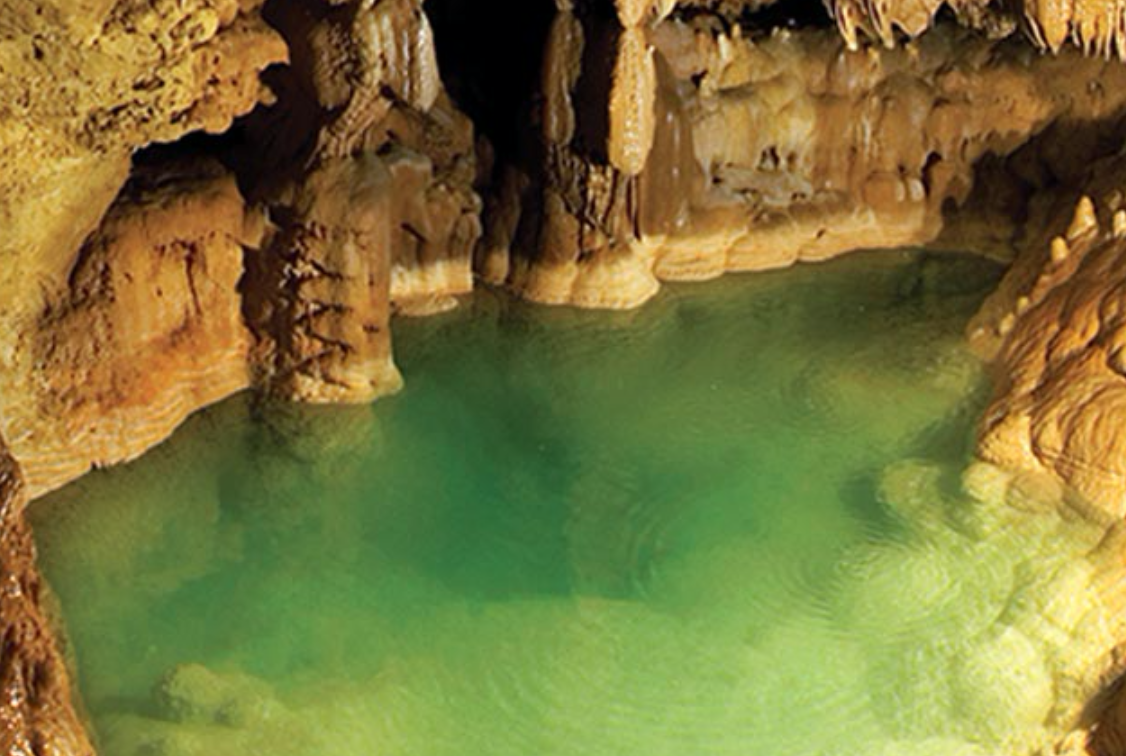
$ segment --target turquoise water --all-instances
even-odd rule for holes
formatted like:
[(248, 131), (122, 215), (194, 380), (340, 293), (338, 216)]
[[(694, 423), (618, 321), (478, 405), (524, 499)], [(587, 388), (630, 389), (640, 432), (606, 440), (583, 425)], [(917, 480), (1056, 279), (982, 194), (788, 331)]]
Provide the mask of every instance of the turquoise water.
[(61, 602), (84, 698), (104, 756), (216, 754), (454, 756), (737, 754), (741, 756), (927, 754), (938, 756), (1024, 752), (1048, 737), (1088, 688), (1075, 651), (1092, 612), (1088, 588), (1099, 572), (1087, 556), (1103, 530), (1040, 499), (999, 471), (967, 464), (973, 425), (987, 395), (982, 369), (963, 348), (962, 327), (998, 276), (985, 262), (898, 253), (864, 255), (824, 265), (666, 290), (655, 303), (629, 314), (535, 308), (485, 293), (453, 315), (396, 323), (396, 352), (409, 384), (402, 395), (362, 408), (303, 408), (236, 399), (195, 417), (169, 442), (134, 464), (90, 476), (32, 507), (44, 570)]

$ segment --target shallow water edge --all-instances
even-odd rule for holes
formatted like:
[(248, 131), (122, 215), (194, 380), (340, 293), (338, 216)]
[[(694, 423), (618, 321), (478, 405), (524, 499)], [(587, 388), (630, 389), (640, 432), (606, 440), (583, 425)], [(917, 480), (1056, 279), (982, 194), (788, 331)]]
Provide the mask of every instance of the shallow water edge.
[(961, 329), (990, 279), (977, 262), (887, 253), (810, 270), (671, 292), (647, 311), (610, 315), (531, 309), (483, 296), (461, 314), (402, 324), (399, 351), (411, 381), (403, 395), (370, 408), (275, 408), (239, 400), (199, 416), (175, 439), (135, 465), (92, 476), (32, 508), (46, 573), (59, 592), (78, 658), (80, 683), (105, 753), (309, 752), (340, 745), (345, 731), (359, 754), (375, 746), (405, 753), (491, 753), (753, 752), (1029, 753), (1060, 740), (1105, 676), (1118, 628), (1109, 590), (1120, 574), (1103, 529), (1065, 502), (1046, 499), (1036, 481), (967, 462), (973, 421), (984, 399), (981, 370), (963, 347)]

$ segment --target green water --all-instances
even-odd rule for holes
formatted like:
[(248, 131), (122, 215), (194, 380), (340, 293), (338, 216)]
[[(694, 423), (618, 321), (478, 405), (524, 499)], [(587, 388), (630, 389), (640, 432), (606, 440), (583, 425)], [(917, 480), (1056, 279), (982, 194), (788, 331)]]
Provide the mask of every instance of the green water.
[(1085, 687), (1075, 658), (1095, 566), (1085, 557), (1103, 531), (1016, 490), (1007, 477), (979, 465), (964, 476), (973, 424), (987, 395), (983, 371), (962, 347), (962, 328), (998, 275), (984, 262), (890, 253), (670, 290), (640, 312), (613, 314), (531, 307), (486, 294), (450, 316), (396, 323), (396, 352), (409, 384), (403, 394), (365, 408), (263, 407), (243, 397), (207, 411), (138, 463), (90, 476), (32, 507), (44, 569), (61, 602), (85, 700), (104, 756), (215, 754), (451, 756), (958, 755), (1024, 752), (1047, 737)]

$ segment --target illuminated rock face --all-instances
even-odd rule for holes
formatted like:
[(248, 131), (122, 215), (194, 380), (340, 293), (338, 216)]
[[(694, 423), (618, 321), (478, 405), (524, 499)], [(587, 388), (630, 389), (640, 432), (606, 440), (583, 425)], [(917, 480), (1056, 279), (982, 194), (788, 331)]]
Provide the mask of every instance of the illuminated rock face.
[[(6, 230), (0, 243), (0, 309), (7, 324), (31, 316), (42, 304), (42, 293), (66, 275), (77, 249), (98, 224), (128, 175), (130, 152), (154, 141), (172, 141), (194, 130), (225, 132), (235, 116), (245, 114), (269, 94), (258, 80), (259, 70), (286, 59), (286, 48), (278, 35), (263, 22), (253, 2), (187, 0), (182, 3), (38, 2), (6, 1), (0, 4), (0, 137), (0, 226)], [(4, 370), (11, 368), (10, 344), (5, 340)]]
[(472, 290), (472, 252), (480, 232), (480, 200), (472, 189), (476, 168), (472, 124), (450, 103), (438, 74), (432, 31), (419, 1), (390, 0), (380, 3), (351, 3), (316, 14), (300, 4), (289, 4), (272, 18), (292, 44), (295, 66), (279, 83), (279, 104), (249, 127), (262, 149), (251, 185), (279, 229), (248, 277), (250, 323), (260, 340), (259, 364), (273, 393), (313, 402), (368, 401), (398, 388), (400, 380), (391, 359), (389, 318), (392, 311), (421, 314), (449, 309), (457, 296)]
[(1126, 422), (1126, 381), (1122, 360), (1126, 331), (1123, 327), (1123, 258), (1126, 218), (1119, 197), (1100, 197), (1097, 205), (1085, 196), (1078, 202), (1070, 229), (1018, 260), (1005, 285), (977, 318), (971, 333), (983, 348), (994, 353), (999, 368), (995, 400), (983, 419), (979, 451), (982, 456), (1006, 467), (1051, 473), (1116, 521), (1126, 515), (1126, 471), (1123, 427)]
[(2, 651), (4, 663), (0, 669), (0, 690), (4, 696), (0, 710), (0, 749), (7, 754), (44, 754), (48, 756), (93, 756), (94, 752), (72, 705), (69, 674), (44, 609), (48, 596), (35, 565), (35, 547), (23, 514), (26, 492), (18, 465), (4, 446), (0, 443), (0, 572), (5, 588), (0, 595), (0, 625), (3, 629)]
[[(1008, 193), (1012, 178), (975, 175), (983, 157), (1009, 155), (1064, 115), (1079, 122), (1112, 119), (1124, 103), (1112, 84), (1126, 74), (1120, 66), (1074, 54), (1046, 58), (946, 27), (902, 50), (850, 52), (832, 31), (784, 32), (753, 40), (705, 15), (667, 21), (648, 28), (621, 28), (615, 21), (563, 12), (556, 18), (547, 41), (540, 113), (541, 139), (529, 162), (503, 178), (482, 252), (481, 275), (537, 301), (595, 307), (634, 307), (656, 293), (659, 280), (690, 280), (825, 259), (858, 248), (913, 246), (960, 247), (1008, 257), (1019, 228), (1008, 214), (991, 212), (972, 194)], [(1068, 148), (1076, 162), (1089, 159), (1083, 143)], [(613, 60), (611, 71), (591, 70), (591, 62)]]
[(250, 385), (250, 334), (243, 322), (238, 288), (246, 252), (260, 243), (264, 228), (262, 216), (247, 209), (231, 174), (217, 164), (205, 162), (136, 175), (110, 209), (99, 228), (81, 247), (63, 286), (48, 295), (39, 317), (27, 333), (34, 382), (13, 384), (5, 393), (4, 420), (33, 496), (83, 474), (93, 466), (105, 466), (133, 458), (168, 436), (191, 412)]
[[(329, 8), (292, 4), (266, 13), (288, 40), (264, 22), (255, 3), (50, 9), (24, 19), (22, 10), (4, 8), (0, 47), (8, 109), (0, 112), (0, 143), (7, 144), (0, 207), (7, 233), (0, 243), (0, 430), (22, 462), (33, 497), (96, 467), (130, 459), (164, 438), (191, 412), (252, 384), (308, 401), (368, 401), (400, 385), (390, 356), (390, 312), (423, 313), (445, 309), (472, 287), (472, 254), (480, 229), (472, 126), (442, 92), (429, 25), (417, 2), (403, 1)], [(258, 103), (277, 100), (242, 129), (253, 146), (228, 159), (242, 169), (242, 192), (232, 172), (194, 152), (174, 160), (151, 157), (123, 190), (133, 149), (200, 129), (219, 133)], [(259, 70), (291, 57), (292, 68), (271, 73), (274, 95), (259, 80)], [(25, 27), (41, 32), (33, 44), (16, 33)]]
[[(288, 56), (282, 39), (261, 19), (255, 2), (144, 3), (0, 2), (0, 222), (0, 431), (26, 466), (31, 495), (101, 464), (130, 457), (165, 436), (185, 414), (232, 388), (229, 374), (207, 389), (208, 376), (184, 365), (214, 361), (209, 349), (165, 361), (169, 377), (135, 376), (159, 365), (142, 360), (131, 364), (133, 346), (155, 354), (154, 340), (171, 335), (177, 309), (190, 307), (188, 281), (205, 273), (192, 265), (217, 262), (212, 253), (224, 244), (237, 250), (242, 234), (242, 204), (232, 181), (197, 194), (198, 184), (182, 184), (183, 198), (166, 188), (141, 201), (135, 213), (124, 206), (133, 201), (128, 190), (107, 213), (130, 173), (130, 152), (154, 141), (172, 141), (193, 130), (219, 132), (269, 96), (257, 74)], [(238, 299), (230, 288), (241, 276), (240, 252), (216, 267), (217, 278), (202, 282), (224, 289), (219, 299)], [(224, 365), (235, 334), (226, 335), (213, 358)], [(224, 320), (225, 314), (207, 312), (203, 318)], [(167, 297), (156, 295), (175, 278)], [(162, 389), (186, 380), (186, 388)], [(217, 210), (213, 218), (192, 215)], [(119, 377), (112, 366), (126, 368)]]
[[(1009, 275), (969, 329), (971, 340), (996, 366), (996, 395), (981, 425), (979, 454), (991, 462), (1067, 483), (1082, 504), (1113, 520), (1126, 515), (1126, 368), (1123, 311), (1126, 164), (1114, 157), (1126, 139), (1126, 68), (1109, 58), (1126, 58), (1126, 9), (1117, 2), (946, 3), (959, 23), (933, 26), (942, 4), (929, 0), (829, 2), (828, 28), (787, 28), (785, 10), (797, 0), (556, 0), (515, 145), (488, 144), (445, 91), (434, 32), (419, 0), (200, 0), (0, 0), (0, 431), (33, 497), (97, 467), (133, 458), (164, 438), (191, 412), (247, 386), (309, 402), (365, 402), (400, 387), (391, 347), (391, 316), (441, 312), (473, 289), (475, 277), (540, 302), (611, 308), (638, 307), (666, 280), (688, 280), (825, 259), (853, 249), (910, 245), (978, 252), (1014, 262)], [(58, 726), (38, 730), (28, 709), (3, 710), (11, 737), (66, 753), (88, 749), (59, 692), (48, 708)], [(199, 131), (227, 135), (207, 146), (131, 164), (133, 152)], [(23, 527), (10, 520), (12, 573), (30, 569)], [(1101, 753), (1115, 753), (1122, 738), (1119, 709), (1096, 738)], [(4, 627), (25, 621), (5, 608)]]

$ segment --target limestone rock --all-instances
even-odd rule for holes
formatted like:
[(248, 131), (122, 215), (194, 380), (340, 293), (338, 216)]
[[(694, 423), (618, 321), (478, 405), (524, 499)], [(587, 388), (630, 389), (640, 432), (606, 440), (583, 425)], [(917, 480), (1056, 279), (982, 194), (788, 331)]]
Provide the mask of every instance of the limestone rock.
[[(129, 367), (130, 348), (154, 346), (165, 309), (141, 296), (128, 303), (127, 293), (139, 294), (142, 273), (172, 270), (172, 257), (189, 255), (184, 249), (156, 253), (157, 244), (198, 243), (208, 236), (198, 221), (187, 237), (176, 240), (144, 225), (151, 220), (167, 221), (189, 206), (210, 203), (198, 197), (169, 198), (132, 213), (117, 205), (108, 232), (86, 245), (82, 260), (76, 257), (127, 179), (133, 150), (155, 141), (169, 141), (195, 130), (223, 131), (240, 115), (268, 97), (258, 72), (288, 55), (280, 37), (263, 22), (253, 1), (217, 0), (148, 3), (84, 0), (80, 2), (3, 0), (0, 4), (0, 223), (0, 425), (24, 462), (32, 496), (96, 465), (129, 458), (166, 435), (181, 416), (230, 389), (228, 378), (189, 400), (190, 390), (173, 399), (165, 390), (186, 362), (206, 363), (207, 357), (185, 354)], [(219, 213), (215, 239), (229, 231), (242, 238), (241, 199), (236, 223), (223, 227), (234, 215)], [(118, 394), (131, 380), (147, 387), (133, 397)], [(122, 297), (115, 306), (107, 286), (119, 286)], [(61, 329), (56, 336), (43, 335), (50, 320)], [(147, 420), (140, 407), (151, 400), (153, 417)], [(232, 181), (218, 195), (237, 197)], [(147, 247), (141, 239), (150, 234), (163, 240)], [(121, 265), (108, 260), (119, 255), (130, 259)], [(81, 325), (83, 308), (94, 320)], [(182, 223), (170, 221), (171, 228), (187, 232)], [(126, 323), (143, 310), (148, 316)], [(168, 297), (186, 294), (179, 286)], [(136, 378), (148, 369), (154, 377)]]
[(7, 754), (42, 754), (46, 756), (93, 756), (94, 751), (71, 701), (71, 682), (66, 666), (43, 608), (45, 589), (37, 572), (31, 533), (23, 516), (26, 494), (18, 467), (0, 439), (0, 580), (4, 584), (0, 596), (0, 629), (3, 663), (0, 667), (0, 688), (3, 704), (0, 708), (0, 751)]
[(46, 293), (46, 303), (25, 336), (27, 352), (18, 370), (0, 375), (0, 424), (24, 467), (30, 492), (35, 496), (96, 467), (131, 459), (166, 437), (188, 414), (249, 385), (248, 354), (251, 336), (243, 325), (238, 288), (245, 250), (258, 244), (264, 231), (260, 216), (246, 209), (232, 175), (215, 163), (198, 163), (136, 176), (114, 204), (97, 233), (86, 242), (66, 276)]
[(92, 232), (128, 176), (130, 151), (155, 141), (170, 141), (194, 130), (224, 131), (235, 116), (245, 113), (269, 95), (257, 77), (263, 68), (286, 59), (286, 49), (279, 36), (263, 23), (255, 4), (230, 0), (188, 0), (184, 2), (112, 3), (102, 0), (39, 2), (4, 0), (0, 4), (0, 162), (0, 226), (6, 230), (0, 241), (0, 315), (7, 324), (33, 314), (41, 304), (40, 294), (64, 276), (84, 238)]
[[(705, 15), (671, 18), (653, 27), (620, 29), (598, 16), (562, 12), (553, 25), (546, 47), (542, 143), (500, 181), (488, 214), (481, 274), (535, 301), (597, 307), (634, 307), (656, 292), (659, 280), (707, 279), (729, 271), (760, 270), (831, 257), (857, 248), (933, 245), (1011, 257), (1020, 228), (1013, 177), (985, 172), (983, 158), (1014, 153), (1064, 114), (1078, 122), (1110, 118), (1122, 104), (1126, 74), (1119, 66), (1069, 53), (1056, 58), (1029, 56), (968, 33), (939, 28), (904, 50), (851, 52), (834, 33), (807, 29), (753, 40)], [(615, 61), (610, 72), (589, 69), (608, 50)], [(1082, 142), (1070, 145), (1072, 164), (1086, 159)]]
[(627, 175), (636, 176), (642, 172), (653, 145), (656, 127), (655, 104), (657, 84), (653, 50), (649, 47), (644, 33), (637, 29), (628, 29), (621, 35), (611, 90), (609, 108), (610, 127), (608, 148), (610, 163)]
[(368, 401), (399, 386), (400, 378), (391, 360), (389, 322), (389, 275), (392, 203), (390, 174), (378, 158), (368, 155), (327, 160), (307, 174), (292, 199), (293, 216), (273, 246), (251, 268), (248, 283), (248, 309), (255, 332), (266, 341), (268, 354), (258, 360), (271, 375), (274, 389), (286, 396), (307, 401)]
[(854, 50), (864, 41), (873, 40), (893, 48), (900, 36), (917, 37), (930, 29), (939, 10), (948, 6), (962, 23), (994, 37), (1007, 36), (1021, 27), (1032, 44), (1056, 54), (1069, 42), (1086, 54), (1126, 59), (1126, 25), (1123, 21), (1123, 8), (1117, 0), (1022, 0), (1007, 6), (980, 0), (831, 0), (829, 5), (842, 35)]
[(473, 189), (476, 170), (472, 124), (452, 105), (438, 78), (432, 31), (418, 1), (386, 0), (380, 3), (348, 2), (314, 12), (307, 5), (289, 4), (273, 19), (293, 48), (293, 68), (280, 80), (278, 105), (256, 117), (249, 129), (264, 147), (248, 172), (253, 194), (265, 204), (280, 228), (267, 249), (257, 257), (249, 275), (251, 322), (260, 341), (258, 363), (273, 392), (308, 401), (367, 401), (397, 388), (401, 381), (391, 359), (389, 323), (392, 312), (425, 313), (452, 307), (455, 296), (472, 290), (472, 254), (480, 233), (480, 201)]
[[(1126, 515), (1126, 310), (1124, 161), (1088, 164), (1125, 142), (1126, 70), (1091, 56), (1126, 56), (1126, 14), (1117, 1), (833, 0), (827, 4), (839, 29), (760, 30), (750, 18), (773, 0), (560, 0), (544, 47), (541, 83), (517, 159), (494, 172), (483, 244), (478, 189), (495, 154), (448, 96), (439, 75), (437, 42), (420, 0), (292, 0), (263, 4), (257, 0), (0, 0), (0, 389), (0, 427), (35, 496), (96, 466), (127, 460), (167, 436), (188, 413), (249, 385), (307, 402), (366, 402), (401, 385), (391, 352), (392, 315), (439, 312), (473, 287), (475, 247), (478, 276), (536, 301), (594, 307), (635, 307), (656, 293), (662, 280), (688, 280), (825, 259), (861, 247), (930, 246), (1017, 257), (1009, 276), (974, 324), (973, 338), (1001, 376), (979, 440), (980, 456), (1019, 472), (1012, 480), (1063, 481), (1079, 493), (1069, 506), (1104, 522)], [(0, 597), (7, 666), (1, 665), (0, 747), (86, 754), (91, 749), (67, 700), (66, 674), (43, 618), (14, 462), (0, 451), (0, 558), (13, 589)], [(1034, 644), (1057, 628), (1037, 625), (997, 636), (994, 652), (967, 661), (956, 692), (969, 709), (991, 709), (1031, 692), (1014, 722), (978, 721), (982, 732), (1012, 736), (1053, 707), (1044, 664)], [(213, 728), (250, 720), (270, 707), (259, 685), (189, 665), (173, 670), (161, 689), (162, 716)], [(134, 150), (199, 130), (225, 132), (235, 117), (267, 102), (234, 135), (233, 173), (213, 162), (138, 167), (123, 192)], [(929, 472), (906, 468), (887, 474), (881, 491), (901, 507), (918, 507)], [(942, 564), (903, 563), (922, 617), (943, 586)], [(1101, 619), (1067, 615), (1067, 626), (1089, 624), (1101, 650), (1126, 631)], [(1095, 734), (1096, 752), (1116, 752), (1121, 706)], [(997, 40), (1019, 24), (1048, 57)], [(277, 99), (259, 82), (259, 71), (288, 58), (293, 66), (268, 74)], [(1014, 496), (1013, 518), (1042, 506), (1038, 498)], [(932, 21), (944, 4), (971, 32)], [(979, 471), (968, 476), (979, 489), (1001, 484)], [(1107, 587), (1107, 606), (1121, 605), (1121, 588)], [(1122, 549), (1110, 535), (1100, 550)]]
[[(1052, 474), (1072, 487), (1082, 498), (1113, 519), (1126, 515), (1126, 396), (1126, 303), (1122, 291), (1126, 284), (1125, 247), (1105, 220), (1119, 208), (1104, 205), (1099, 212), (1088, 197), (1081, 197), (1069, 222), (1064, 214), (1059, 225), (1071, 230), (1021, 257), (999, 290), (970, 327), (979, 349), (996, 360), (998, 378), (994, 398), (982, 422), (978, 453), (984, 458), (1007, 467)], [(1126, 163), (1118, 159), (1103, 167), (1105, 181), (1126, 172)]]

